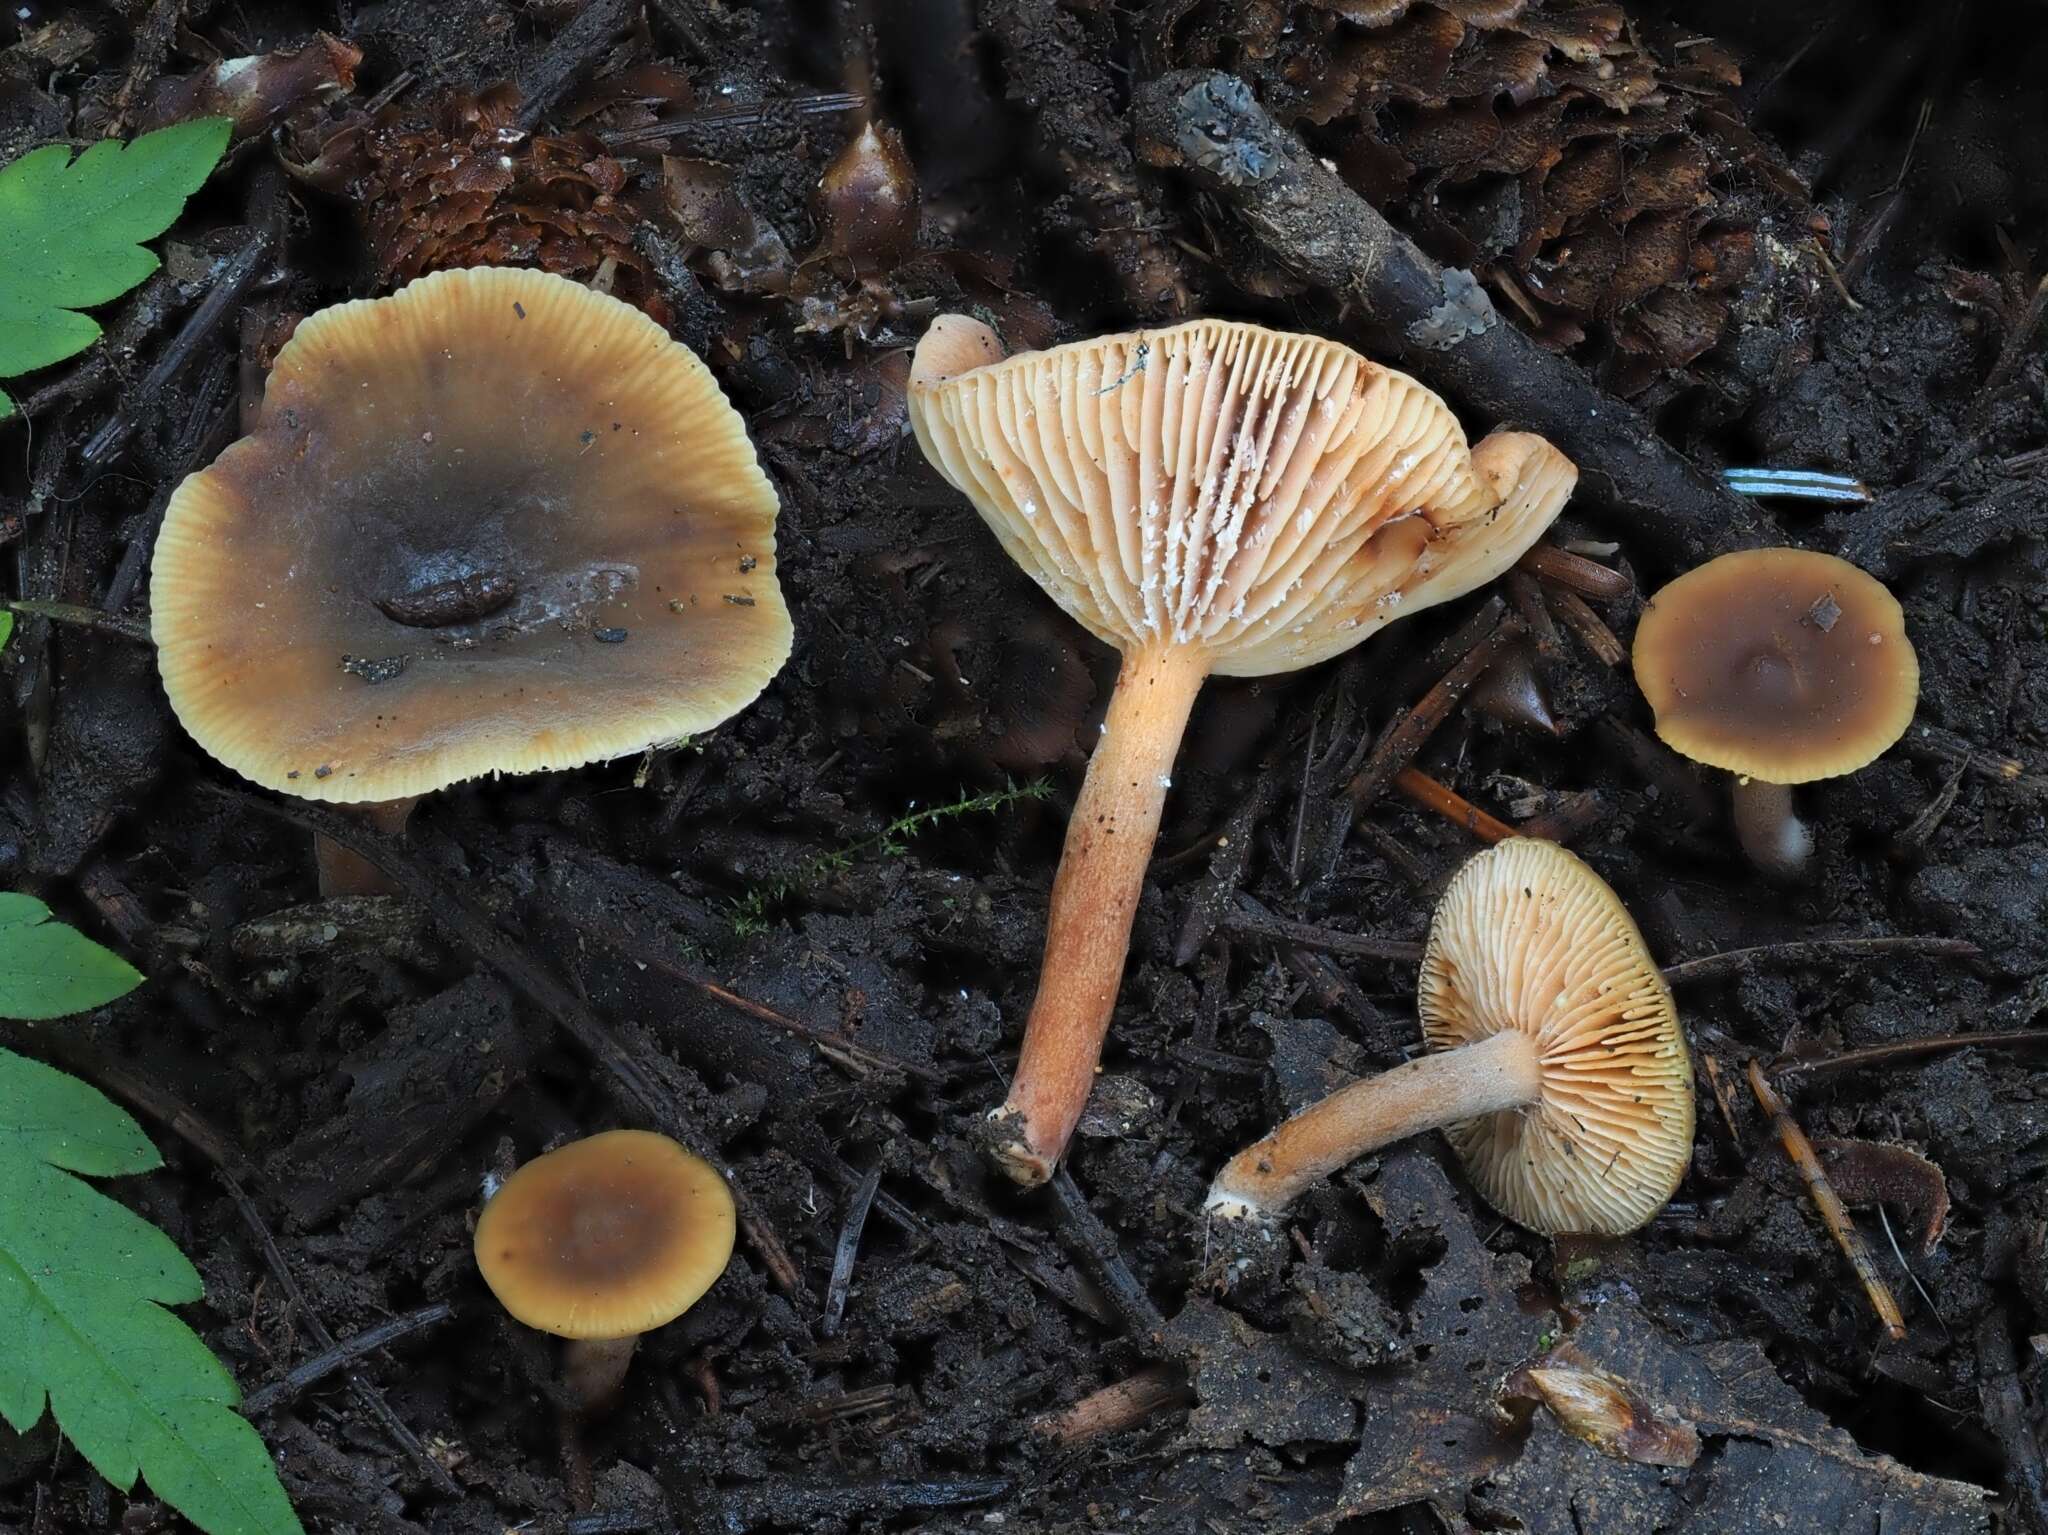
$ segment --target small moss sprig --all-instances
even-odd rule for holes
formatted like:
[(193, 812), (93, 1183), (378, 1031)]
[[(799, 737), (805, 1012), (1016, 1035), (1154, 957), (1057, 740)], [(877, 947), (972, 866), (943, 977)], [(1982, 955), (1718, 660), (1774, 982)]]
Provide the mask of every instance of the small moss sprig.
[(730, 919), (735, 935), (744, 939), (765, 931), (773, 914), (799, 890), (849, 872), (857, 859), (872, 853), (894, 858), (906, 854), (911, 837), (936, 825), (968, 815), (997, 813), (1025, 801), (1042, 801), (1051, 795), (1050, 781), (1041, 779), (910, 811), (892, 820), (879, 833), (813, 857), (789, 876), (757, 884), (730, 905)]

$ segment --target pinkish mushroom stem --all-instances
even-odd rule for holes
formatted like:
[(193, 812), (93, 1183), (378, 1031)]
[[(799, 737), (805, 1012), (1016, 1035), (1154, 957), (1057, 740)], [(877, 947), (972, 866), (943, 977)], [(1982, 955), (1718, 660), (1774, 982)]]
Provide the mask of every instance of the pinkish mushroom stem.
[(1469, 1045), (1424, 1055), (1377, 1076), (1359, 1079), (1303, 1110), (1229, 1161), (1213, 1181), (1205, 1207), (1211, 1215), (1229, 1218), (1277, 1218), (1303, 1190), (1356, 1159), (1402, 1138), (1490, 1113), (1529, 1106), (1539, 1100), (1542, 1091), (1539, 1044), (1534, 1035), (1510, 1027)]
[(1128, 952), (1130, 934), (1178, 751), (1193, 703), (1209, 671), (1208, 656), (1198, 645), (1168, 645), (1126, 655), (1069, 827), (1052, 893), (1040, 983), (1026, 1026), (1018, 1069), (1005, 1104), (991, 1113), (994, 1150), (1005, 1171), (1022, 1184), (1035, 1185), (1049, 1179), (1083, 1111), (1108, 1030)]
[[(324, 836), (315, 835), (315, 851), (320, 893), (323, 898), (352, 895), (400, 894), (400, 887), (368, 860)], [(393, 838), (403, 836), (418, 795), (390, 801), (370, 802), (339, 807), (373, 829)]]
[(1811, 830), (1797, 813), (1792, 786), (1736, 775), (1731, 793), (1732, 818), (1741, 845), (1752, 864), (1768, 877), (1785, 882), (1797, 881), (1806, 872), (1815, 846)]

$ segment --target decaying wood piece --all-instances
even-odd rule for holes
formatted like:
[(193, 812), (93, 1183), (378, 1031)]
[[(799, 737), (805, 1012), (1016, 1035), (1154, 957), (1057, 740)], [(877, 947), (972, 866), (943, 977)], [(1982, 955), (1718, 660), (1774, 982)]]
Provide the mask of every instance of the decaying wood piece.
[(1754, 507), (1705, 475), (1665, 444), (1642, 413), (1603, 392), (1571, 360), (1549, 353), (1493, 313), (1489, 299), (1463, 274), (1440, 267), (1352, 190), (1290, 131), (1275, 123), (1242, 80), (1219, 71), (1172, 72), (1138, 86), (1131, 110), (1142, 153), (1155, 165), (1177, 168), (1239, 218), (1267, 253), (1296, 276), (1333, 293), (1347, 308), (1349, 322), (1373, 356), (1411, 369), (1434, 387), (1487, 415), (1540, 431), (1576, 462), (1596, 493), (1628, 518), (1633, 535), (1667, 564), (1683, 568), (1725, 551), (1780, 541)]

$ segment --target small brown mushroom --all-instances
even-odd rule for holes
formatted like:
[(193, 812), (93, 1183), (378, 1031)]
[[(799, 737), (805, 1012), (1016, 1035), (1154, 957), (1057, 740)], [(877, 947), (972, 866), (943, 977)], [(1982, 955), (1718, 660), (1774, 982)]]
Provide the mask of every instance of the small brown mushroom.
[(1473, 857), (1455, 875), (1436, 911), (1422, 963), (1418, 1003), (1427, 1054), (1381, 1075), (1356, 1081), (1302, 1111), (1228, 1162), (1213, 1182), (1207, 1209), (1221, 1218), (1275, 1217), (1310, 1184), (1374, 1149), (1432, 1128), (1442, 1128), (1482, 1197), (1510, 1218), (1541, 1233), (1621, 1234), (1643, 1224), (1671, 1197), (1689, 1162), (1694, 1118), (1691, 1068), (1672, 996), (1636, 925), (1611, 888), (1573, 854), (1550, 842), (1514, 837)]
[[(793, 632), (775, 575), (775, 497), (736, 414), (703, 363), (635, 308), (559, 277), (528, 270), (481, 268), (435, 273), (384, 299), (339, 304), (304, 321), (277, 357), (256, 429), (174, 492), (155, 551), (151, 621), (165, 687), (181, 723), (203, 748), (244, 777), (279, 792), (360, 807), (396, 830), (418, 796), (479, 775), (560, 769), (634, 753), (711, 728), (752, 702), (787, 657)], [(386, 887), (366, 868), (328, 849), (321, 860), (324, 892)]]
[(1062, 1155), (1089, 1091), (1116, 998), (1135, 912), (1184, 726), (1208, 675), (1262, 676), (1304, 668), (1349, 649), (1394, 619), (1465, 593), (1509, 568), (1556, 516), (1577, 480), (1574, 466), (1540, 437), (1499, 431), (1470, 451), (1455, 416), (1430, 390), (1331, 341), (1210, 319), (1004, 358), (996, 334), (974, 320), (951, 315), (934, 322), (914, 356), (909, 416), (927, 459), (970, 500), (1012, 557), (1078, 622), (1123, 654), (1123, 665), (1070, 825), (1052, 896), (1040, 981), (1012, 1088), (992, 1127), (998, 1161), (1021, 1183), (1043, 1182)]
[(1740, 843), (1756, 868), (1778, 879), (1796, 879), (1806, 870), (1813, 847), (1812, 833), (1796, 813), (1790, 785), (1856, 772), (1896, 742), (1910, 723), (1917, 701), (1919, 669), (1900, 605), (1884, 585), (1856, 566), (1830, 555), (1788, 547), (1726, 554), (1681, 576), (1656, 594), (1641, 617), (1634, 641), (1633, 667), (1662, 739), (1682, 755), (1734, 773), (1733, 816)]
[(730, 1189), (717, 1170), (670, 1139), (650, 1132), (623, 1130), (602, 1133), (549, 1152), (515, 1171), (486, 1203), (476, 1226), (473, 1250), (484, 1280), (510, 1315), (527, 1326), (568, 1339), (564, 1382), (570, 1397), (585, 1414), (602, 1411), (616, 1399), (641, 1335), (667, 1324), (694, 1305), (725, 1270), (734, 1246), (735, 1208)]

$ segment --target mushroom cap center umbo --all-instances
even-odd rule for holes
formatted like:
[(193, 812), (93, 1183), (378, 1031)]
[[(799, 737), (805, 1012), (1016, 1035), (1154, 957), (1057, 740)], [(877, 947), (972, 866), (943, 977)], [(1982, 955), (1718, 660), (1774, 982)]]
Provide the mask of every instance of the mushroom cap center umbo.
[(277, 359), (257, 429), (180, 487), (168, 510), (152, 583), (153, 626), (172, 704), (199, 744), (255, 782), (310, 797), (354, 801), (412, 796), (483, 773), (537, 771), (618, 756), (711, 727), (753, 699), (787, 656), (791, 629), (775, 576), (775, 497), (734, 412), (701, 362), (635, 309), (558, 277), (513, 269), (473, 269), (426, 277), (387, 299), (345, 304), (309, 317)]
[(1483, 1197), (1519, 1222), (1543, 1231), (1624, 1232), (1643, 1223), (1670, 1198), (1689, 1161), (1694, 1123), (1690, 1065), (1673, 998), (1636, 925), (1612, 890), (1578, 858), (1551, 842), (1513, 837), (1468, 861), (1453, 878), (1434, 916), (1417, 990), (1424, 1040), (1432, 1050), (1454, 1049), (1514, 1029), (1537, 1041), (1542, 1098), (1527, 1108), (1490, 1113), (1445, 1129)]
[(474, 1251), (487, 1282), (511, 1315), (530, 1326), (566, 1337), (611, 1338), (628, 1336), (662, 1325), (695, 1303), (723, 1270), (731, 1254), (735, 1224), (732, 1195), (717, 1171), (663, 1136), (618, 1130), (570, 1144), (521, 1167), (487, 1204), (477, 1226)]
[(1633, 653), (1637, 681), (1655, 713), (1658, 734), (1694, 760), (1774, 783), (1797, 783), (1856, 770), (1896, 741), (1910, 721), (1917, 696), (1918, 665), (1898, 602), (1875, 578), (1834, 556), (1795, 549), (1768, 549), (1726, 555), (1685, 574), (1654, 595), (1639, 624)]
[(1333, 341), (1215, 319), (1085, 341), (1003, 360), (994, 335), (971, 320), (938, 319), (920, 346), (910, 392), (910, 417), (927, 459), (971, 500), (1011, 555), (1076, 620), (1124, 653), (1166, 645), (1200, 647), (1217, 674), (1255, 676), (1300, 669), (1354, 646), (1387, 622), (1474, 588), (1512, 564), (1562, 507), (1577, 478), (1572, 464), (1539, 438), (1502, 432), (1471, 450), (1453, 413), (1424, 386)]

